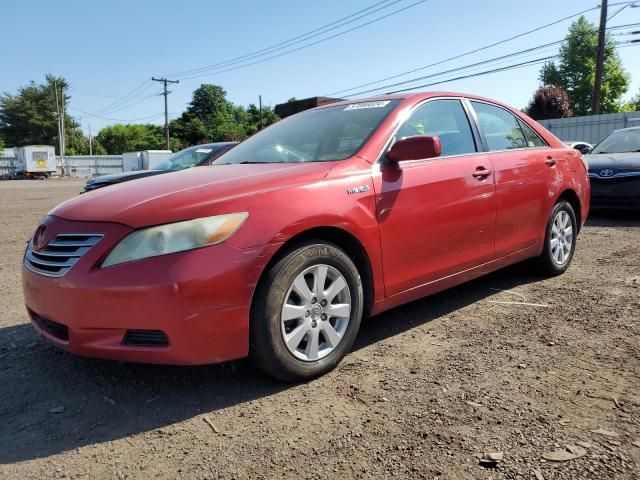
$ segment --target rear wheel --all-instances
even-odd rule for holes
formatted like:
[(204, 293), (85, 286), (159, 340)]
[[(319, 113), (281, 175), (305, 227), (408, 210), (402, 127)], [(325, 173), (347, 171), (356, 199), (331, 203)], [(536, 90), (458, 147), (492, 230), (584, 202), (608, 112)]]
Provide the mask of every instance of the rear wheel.
[(270, 268), (258, 289), (252, 306), (250, 332), (251, 350), (250, 354), (254, 365), (268, 374), (286, 381), (300, 381), (318, 376), (334, 368), (348, 352), (352, 346), (358, 331), (363, 311), (363, 290), (360, 276), (356, 267), (347, 254), (334, 245), (326, 243), (306, 242), (293, 250)]
[(573, 257), (575, 250), (577, 231), (577, 223), (574, 210), (570, 203), (564, 200), (560, 200), (554, 207), (548, 221), (546, 230), (544, 250), (537, 260), (537, 266), (541, 273), (552, 276), (562, 274), (569, 266)]

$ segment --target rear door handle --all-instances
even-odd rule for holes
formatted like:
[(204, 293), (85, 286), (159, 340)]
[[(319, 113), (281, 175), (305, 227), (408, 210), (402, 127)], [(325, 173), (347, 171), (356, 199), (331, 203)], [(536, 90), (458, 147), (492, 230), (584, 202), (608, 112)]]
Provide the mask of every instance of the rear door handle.
[(473, 177), (480, 179), (483, 179), (491, 175), (492, 171), (483, 167), (477, 167), (476, 171), (472, 173)]
[(552, 157), (550, 156), (549, 155), (545, 161), (546, 164), (551, 167), (556, 165), (557, 163), (557, 161)]

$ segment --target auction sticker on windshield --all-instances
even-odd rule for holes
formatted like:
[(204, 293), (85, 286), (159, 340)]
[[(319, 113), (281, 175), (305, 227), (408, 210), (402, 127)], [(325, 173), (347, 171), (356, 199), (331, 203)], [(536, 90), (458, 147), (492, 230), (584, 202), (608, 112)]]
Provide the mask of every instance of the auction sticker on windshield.
[(369, 102), (366, 102), (348, 105), (344, 110), (354, 110), (358, 109), (377, 108), (381, 108), (386, 106), (391, 101), (373, 101)]

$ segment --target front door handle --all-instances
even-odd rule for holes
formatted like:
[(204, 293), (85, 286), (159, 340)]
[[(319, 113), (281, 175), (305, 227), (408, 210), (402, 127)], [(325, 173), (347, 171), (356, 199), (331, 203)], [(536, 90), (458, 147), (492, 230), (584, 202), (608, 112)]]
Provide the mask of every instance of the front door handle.
[(545, 161), (546, 164), (551, 167), (556, 165), (557, 163), (557, 162), (553, 157), (549, 156), (548, 155)]
[(480, 179), (483, 179), (491, 175), (492, 171), (483, 167), (477, 167), (476, 171), (472, 173), (473, 177)]

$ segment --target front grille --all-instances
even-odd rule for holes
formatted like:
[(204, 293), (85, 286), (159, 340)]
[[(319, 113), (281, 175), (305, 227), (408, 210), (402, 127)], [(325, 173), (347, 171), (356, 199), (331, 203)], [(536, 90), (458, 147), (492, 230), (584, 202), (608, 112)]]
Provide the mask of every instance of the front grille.
[(69, 331), (67, 326), (47, 319), (41, 316), (30, 310), (29, 311), (30, 317), (41, 329), (50, 335), (61, 340), (65, 341), (69, 341)]
[(127, 330), (123, 338), (122, 345), (135, 346), (163, 347), (169, 345), (169, 341), (165, 333), (159, 330)]
[(33, 242), (30, 242), (25, 253), (24, 262), (25, 267), (34, 272), (45, 276), (60, 277), (67, 273), (72, 266), (92, 247), (104, 236), (101, 234), (59, 234), (40, 250), (33, 250)]

